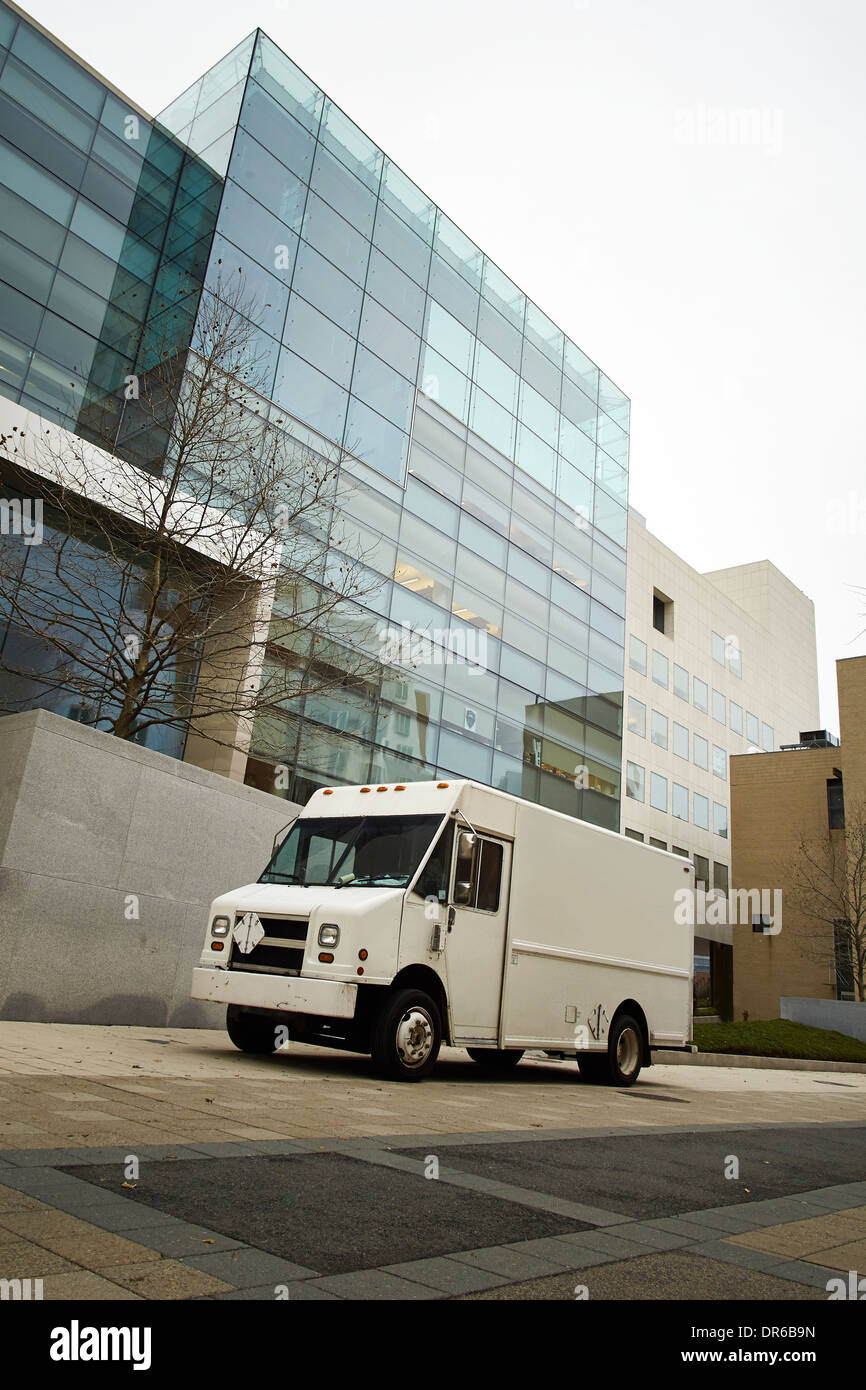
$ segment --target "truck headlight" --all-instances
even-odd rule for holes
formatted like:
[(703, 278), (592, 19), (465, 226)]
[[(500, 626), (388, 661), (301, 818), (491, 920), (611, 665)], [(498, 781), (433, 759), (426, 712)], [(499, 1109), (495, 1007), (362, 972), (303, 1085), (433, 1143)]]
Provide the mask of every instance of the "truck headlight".
[(340, 937), (340, 929), (338, 925), (334, 924), (322, 924), (319, 929), (318, 936), (318, 945), (328, 947), (337, 947)]
[(211, 925), (211, 936), (223, 938), (229, 936), (230, 926), (230, 922), (228, 917), (222, 916), (215, 917)]

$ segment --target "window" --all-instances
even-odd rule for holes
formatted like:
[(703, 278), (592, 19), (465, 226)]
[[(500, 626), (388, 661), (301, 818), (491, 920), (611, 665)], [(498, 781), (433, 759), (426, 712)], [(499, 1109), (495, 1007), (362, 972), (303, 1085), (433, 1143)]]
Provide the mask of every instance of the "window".
[(640, 737), (646, 737), (646, 705), (632, 697), (628, 699), (628, 731)]
[(709, 859), (696, 853), (693, 857), (693, 862), (695, 866), (696, 882), (696, 886), (701, 886), (706, 890), (709, 885)]
[(666, 851), (668, 847), (666, 842), (658, 838), (650, 837), (649, 844), (654, 847), (661, 850)]
[(725, 864), (714, 862), (713, 867), (713, 887), (727, 895), (729, 890), (729, 873), (728, 866)]
[(685, 701), (689, 701), (689, 672), (684, 668), (675, 663), (673, 669), (673, 686), (674, 694)]
[(713, 748), (713, 774), (723, 780), (727, 780), (727, 756), (724, 749), (714, 745)]
[(664, 602), (658, 595), (653, 594), (653, 627), (661, 633), (665, 633), (665, 607)]
[(641, 766), (627, 761), (626, 770), (626, 797), (642, 803), (645, 801), (645, 769)]
[(647, 648), (645, 643), (631, 634), (629, 640), (629, 667), (643, 675), (647, 675)]
[(668, 718), (654, 709), (652, 715), (651, 741), (655, 745), (664, 749), (668, 748)]
[(854, 944), (850, 927), (845, 920), (834, 921), (835, 997), (840, 1000), (855, 1000), (855, 991), (853, 949)]
[(650, 804), (654, 808), (667, 813), (668, 807), (668, 783), (665, 777), (653, 772), (650, 781)]
[(499, 842), (481, 837), (467, 830), (459, 832), (455, 865), (454, 894), (454, 905), (479, 911), (496, 912), (499, 906), (503, 855), (503, 846)]
[(687, 822), (689, 819), (689, 793), (688, 788), (679, 784), (672, 783), (672, 812), (674, 817)]
[(695, 792), (693, 795), (693, 822), (697, 827), (708, 830), (709, 828), (709, 802), (708, 798)]
[(673, 751), (676, 756), (689, 760), (689, 732), (687, 727), (674, 722), (673, 725)]
[(446, 902), (448, 897), (448, 887), (453, 845), (454, 820), (449, 820), (438, 840), (426, 864), (415, 885), (413, 892), (426, 899), (431, 897), (442, 903)]
[(689, 858), (688, 851), (684, 848), (673, 845), (671, 848), (672, 853), (684, 858)]
[(742, 678), (742, 656), (736, 638), (732, 637), (728, 637), (726, 641), (726, 646), (728, 662), (728, 669), (737, 677)]
[(653, 626), (655, 630), (669, 637), (673, 636), (673, 601), (656, 589), (653, 592)]
[(713, 688), (712, 695), (712, 709), (713, 719), (723, 725), (726, 725), (726, 703), (725, 696)]
[(744, 730), (743, 708), (733, 701), (729, 701), (729, 720), (731, 730), (737, 734), (742, 735)]
[(759, 724), (757, 717), (747, 711), (746, 720), (747, 739), (749, 743), (757, 747), (760, 743)]
[(667, 657), (660, 653), (654, 650), (652, 660), (652, 677), (653, 681), (661, 686), (666, 690), (669, 686), (669, 662)]
[(708, 687), (706, 683), (695, 676), (693, 682), (693, 703), (696, 708), (704, 712), (708, 712)]
[(764, 750), (770, 752), (774, 751), (775, 743), (774, 730), (772, 726), (762, 723), (762, 746)]
[(714, 833), (724, 838), (728, 838), (728, 815), (727, 806), (714, 802), (713, 807), (713, 825)]
[(696, 734), (693, 737), (693, 758), (695, 765), (708, 771), (709, 765), (709, 745), (707, 740)]
[(717, 633), (712, 631), (712, 659), (725, 667), (726, 653), (725, 638)]
[(626, 828), (624, 832), (626, 837), (644, 843), (644, 834), (632, 829)]
[(843, 784), (842, 777), (835, 777), (826, 781), (829, 830), (845, 829), (845, 818)]

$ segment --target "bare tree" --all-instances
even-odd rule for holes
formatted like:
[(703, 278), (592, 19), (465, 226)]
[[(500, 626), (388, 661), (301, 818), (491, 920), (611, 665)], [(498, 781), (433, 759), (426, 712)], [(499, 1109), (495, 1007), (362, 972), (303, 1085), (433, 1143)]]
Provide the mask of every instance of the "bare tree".
[[(866, 802), (860, 801), (846, 807), (844, 828), (828, 831), (826, 837), (817, 838), (804, 832), (787, 866), (788, 890), (804, 922), (794, 935), (801, 954), (807, 959), (833, 965), (837, 972), (850, 970), (857, 1000), (866, 1000)], [(807, 923), (821, 924), (826, 930), (817, 931)]]
[(263, 394), (255, 311), (237, 274), (221, 271), (217, 284), (201, 296), (191, 347), (179, 353), (170, 315), (164, 313), (161, 344), (145, 336), (140, 346), (141, 375), (127, 378), (121, 392), (91, 403), (86, 415), (87, 439), (44, 424), (37, 439), (16, 432), (0, 437), (7, 481), (44, 502), (45, 520), (40, 545), (4, 544), (0, 556), (0, 608), (16, 636), (3, 659), (6, 712), (32, 704), (33, 681), (40, 690), (74, 692), (83, 718), (124, 739), (138, 739), (157, 726), (188, 730), (225, 747), (246, 749), (253, 718), (262, 710), (288, 710), (301, 692), (316, 693), (366, 681), (378, 663), (357, 639), (359, 603), (375, 582), (336, 507), (340, 450), (299, 441)]

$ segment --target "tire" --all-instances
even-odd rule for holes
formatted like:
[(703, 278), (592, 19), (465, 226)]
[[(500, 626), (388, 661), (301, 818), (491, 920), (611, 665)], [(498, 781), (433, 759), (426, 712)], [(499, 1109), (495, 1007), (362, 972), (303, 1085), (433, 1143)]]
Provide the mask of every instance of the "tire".
[(371, 1044), (372, 1058), (378, 1070), (391, 1079), (403, 1081), (420, 1081), (430, 1074), (438, 1057), (442, 1035), (441, 1020), (438, 1007), (430, 996), (418, 989), (399, 989), (386, 1001), (373, 1025)]
[(229, 1038), (236, 1047), (243, 1052), (255, 1055), (271, 1055), (276, 1049), (275, 1025), (271, 1020), (244, 1012), (236, 1005), (227, 1006), (226, 1027)]
[(628, 1088), (637, 1081), (641, 1071), (643, 1051), (643, 1032), (640, 1024), (631, 1016), (623, 1014), (616, 1017), (609, 1033), (607, 1054), (600, 1053), (579, 1055), (578, 1062), (582, 1078), (591, 1084), (604, 1084)]
[(508, 1050), (467, 1048), (468, 1056), (484, 1070), (495, 1073), (507, 1073), (513, 1071), (524, 1055), (524, 1050)]

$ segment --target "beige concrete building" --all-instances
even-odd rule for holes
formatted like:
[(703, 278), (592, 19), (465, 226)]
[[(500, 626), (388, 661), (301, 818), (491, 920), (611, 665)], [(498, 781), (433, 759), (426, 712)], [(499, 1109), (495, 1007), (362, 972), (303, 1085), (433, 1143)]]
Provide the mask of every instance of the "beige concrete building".
[[(798, 740), (800, 731), (817, 727), (819, 706), (814, 608), (811, 600), (767, 560), (701, 575), (648, 530), (644, 518), (632, 509), (629, 515), (622, 825), (624, 833), (694, 859), (698, 882), (726, 892), (732, 884), (730, 757), (753, 750), (768, 752)], [(696, 926), (696, 975), (711, 974), (713, 1000), (724, 1014), (731, 1010), (731, 929), (727, 924)]]
[(804, 910), (802, 892), (797, 890), (804, 870), (795, 868), (800, 847), (806, 842), (810, 857), (823, 870), (832, 851), (845, 853), (845, 821), (851, 834), (858, 807), (866, 794), (866, 656), (836, 662), (841, 743), (804, 741), (795, 747), (754, 758), (736, 757), (731, 762), (732, 826), (732, 877), (738, 885), (781, 893), (781, 930), (757, 933), (749, 922), (733, 926), (735, 1018), (779, 1018), (781, 997), (792, 997), (825, 1000), (854, 998), (849, 951), (829, 920), (822, 924)]

